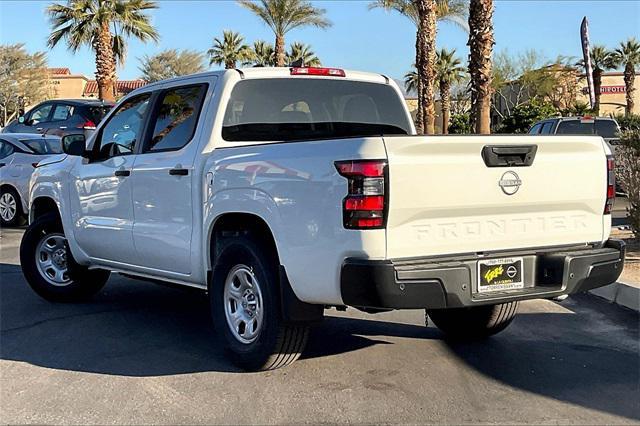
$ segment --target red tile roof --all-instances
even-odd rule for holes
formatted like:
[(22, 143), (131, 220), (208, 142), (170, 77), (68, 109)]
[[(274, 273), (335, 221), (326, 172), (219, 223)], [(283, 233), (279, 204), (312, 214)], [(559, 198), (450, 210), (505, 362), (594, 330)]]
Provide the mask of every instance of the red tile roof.
[(57, 68), (48, 68), (47, 70), (50, 74), (55, 75), (71, 75), (71, 72), (69, 68), (65, 67), (59, 67)]
[[(121, 80), (117, 81), (117, 93), (120, 95), (128, 94), (130, 92), (147, 84), (144, 80), (137, 79), (139, 80)], [(98, 89), (97, 81), (93, 80), (89, 80), (85, 86), (83, 96), (86, 97), (97, 95)]]

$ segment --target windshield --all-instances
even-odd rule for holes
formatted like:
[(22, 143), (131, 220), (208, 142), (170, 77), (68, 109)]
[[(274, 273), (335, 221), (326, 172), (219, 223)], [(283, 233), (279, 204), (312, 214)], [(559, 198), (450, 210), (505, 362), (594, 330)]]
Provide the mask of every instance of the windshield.
[(342, 80), (299, 78), (286, 78), (284, 79), (258, 79), (241, 81), (234, 87), (227, 107), (223, 125), (222, 137), (228, 141), (283, 141), (364, 136), (375, 136), (385, 134), (410, 134), (411, 126), (401, 99), (390, 85)]
[(87, 118), (97, 125), (106, 115), (110, 110), (113, 106), (98, 106), (94, 107), (87, 107), (88, 116)]
[(49, 139), (40, 138), (36, 139), (22, 139), (19, 141), (26, 145), (33, 150), (36, 154), (40, 155), (53, 154), (58, 154), (63, 153), (60, 139)]
[(595, 134), (605, 138), (617, 138), (618, 127), (615, 121), (609, 120), (596, 119), (595, 121), (582, 121), (577, 119), (575, 120), (565, 120), (561, 121), (556, 132), (558, 134), (573, 134), (586, 135)]

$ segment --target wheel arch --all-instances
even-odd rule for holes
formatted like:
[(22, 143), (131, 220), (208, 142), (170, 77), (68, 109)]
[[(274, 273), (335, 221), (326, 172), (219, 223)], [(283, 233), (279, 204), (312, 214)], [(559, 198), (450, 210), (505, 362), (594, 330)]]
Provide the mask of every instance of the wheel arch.
[(275, 261), (280, 265), (280, 257), (278, 253), (278, 249), (273, 231), (264, 219), (255, 213), (237, 212), (229, 212), (218, 215), (213, 222), (208, 233), (207, 256), (208, 268), (211, 269), (218, 254), (219, 242), (226, 237), (231, 237), (240, 233), (247, 233), (258, 239), (258, 240), (263, 247), (270, 249)]
[(298, 298), (287, 276), (285, 268), (281, 263), (276, 240), (272, 229), (264, 219), (255, 213), (230, 212), (222, 214), (215, 218), (208, 234), (207, 254), (208, 268), (208, 285), (212, 284), (212, 276), (211, 271), (215, 263), (221, 241), (225, 238), (230, 238), (245, 233), (257, 239), (261, 246), (269, 250), (269, 254), (278, 269), (278, 292), (280, 296), (283, 320), (290, 323), (310, 323), (322, 320), (324, 307), (320, 305), (314, 305), (303, 302)]
[(30, 223), (42, 216), (49, 213), (55, 213), (62, 222), (60, 211), (59, 207), (55, 200), (48, 196), (38, 196), (32, 200), (29, 212), (29, 221)]

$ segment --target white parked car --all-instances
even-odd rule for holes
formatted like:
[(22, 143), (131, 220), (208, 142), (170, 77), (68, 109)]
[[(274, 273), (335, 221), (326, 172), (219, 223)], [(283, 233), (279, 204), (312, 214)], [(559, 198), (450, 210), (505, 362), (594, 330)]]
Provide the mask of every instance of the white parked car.
[(30, 185), (30, 224), (21, 244), (21, 266), (29, 284), (40, 296), (53, 301), (78, 301), (99, 291), (113, 272), (207, 290), (214, 321), (234, 362), (249, 370), (278, 368), (295, 360), (305, 346), (309, 325), (322, 319), (325, 306), (352, 306), (372, 313), (395, 309), (424, 309), (436, 325), (451, 336), (472, 338), (485, 337), (503, 330), (514, 318), (520, 299), (553, 298), (609, 284), (622, 273), (625, 245), (609, 238), (614, 185), (609, 146), (598, 136), (535, 137), (523, 136), (418, 136), (396, 83), (382, 75), (323, 68), (256, 68), (205, 73), (151, 84), (128, 95), (107, 116), (85, 146), (82, 135), (63, 138), (67, 155), (35, 171)]
[(61, 140), (56, 136), (44, 136), (33, 134), (16, 134), (0, 134), (0, 225), (5, 227), (18, 225), (26, 217), (28, 210), (28, 186), (30, 177), (38, 163), (49, 156), (62, 153)]

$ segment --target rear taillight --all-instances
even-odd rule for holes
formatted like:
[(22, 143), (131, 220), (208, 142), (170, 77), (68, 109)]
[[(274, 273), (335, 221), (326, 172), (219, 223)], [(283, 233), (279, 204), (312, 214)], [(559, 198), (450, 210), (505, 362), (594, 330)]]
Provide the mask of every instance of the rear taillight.
[(614, 205), (616, 195), (615, 188), (615, 164), (613, 156), (609, 155), (607, 157), (607, 190), (606, 201), (604, 209), (604, 214), (610, 214)]
[(346, 229), (380, 229), (385, 227), (388, 198), (387, 197), (388, 192), (386, 188), (387, 180), (387, 162), (383, 160), (359, 160), (355, 161), (340, 161), (335, 163), (338, 173), (348, 179), (348, 193), (343, 202), (343, 224)]
[(93, 121), (89, 120), (88, 120), (83, 123), (77, 126), (77, 128), (83, 129), (86, 130), (94, 130), (96, 129), (96, 125)]
[(341, 69), (333, 68), (324, 68), (302, 67), (294, 67), (290, 69), (290, 75), (306, 75), (325, 76), (342, 77), (346, 77), (345, 71)]

